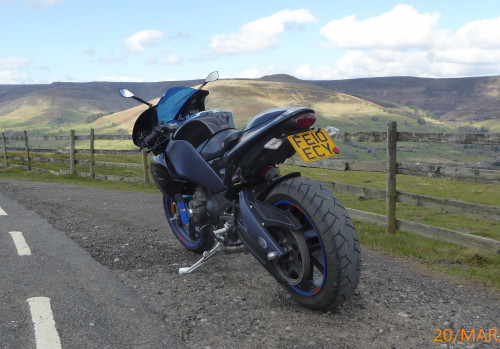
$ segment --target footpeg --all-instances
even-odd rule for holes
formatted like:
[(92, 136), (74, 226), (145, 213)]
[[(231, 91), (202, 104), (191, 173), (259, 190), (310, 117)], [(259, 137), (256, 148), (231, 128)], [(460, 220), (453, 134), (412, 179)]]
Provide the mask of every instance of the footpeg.
[(209, 251), (205, 251), (203, 254), (202, 258), (190, 267), (187, 267), (179, 268), (179, 274), (186, 274), (190, 273), (195, 270), (203, 264), (214, 255), (218, 252), (224, 249), (224, 245), (221, 242), (217, 241), (216, 245)]

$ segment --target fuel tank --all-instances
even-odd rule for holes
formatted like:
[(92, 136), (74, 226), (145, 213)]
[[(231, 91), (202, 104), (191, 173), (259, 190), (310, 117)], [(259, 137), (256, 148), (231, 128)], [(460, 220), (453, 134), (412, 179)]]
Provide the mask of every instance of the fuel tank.
[(202, 111), (191, 116), (182, 124), (178, 128), (173, 137), (174, 140), (183, 140), (189, 142), (196, 149), (207, 142), (216, 134), (224, 130), (231, 129), (236, 129), (236, 128), (232, 111), (221, 109), (210, 110)]

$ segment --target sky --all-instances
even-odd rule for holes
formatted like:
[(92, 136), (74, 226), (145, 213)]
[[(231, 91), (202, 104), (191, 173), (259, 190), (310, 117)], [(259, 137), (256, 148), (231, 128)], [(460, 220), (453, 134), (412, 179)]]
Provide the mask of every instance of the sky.
[(500, 0), (411, 0), (403, 1), (381, 0), (306, 0), (255, 0), (251, 1), (205, 0), (178, 1), (163, 0), (0, 0), (0, 84), (42, 84), (54, 82), (187, 80), (203, 78), (212, 71), (218, 70), (222, 78), (257, 78), (272, 74), (289, 74), (301, 79), (326, 80), (390, 76), (409, 76), (438, 78), (500, 75)]

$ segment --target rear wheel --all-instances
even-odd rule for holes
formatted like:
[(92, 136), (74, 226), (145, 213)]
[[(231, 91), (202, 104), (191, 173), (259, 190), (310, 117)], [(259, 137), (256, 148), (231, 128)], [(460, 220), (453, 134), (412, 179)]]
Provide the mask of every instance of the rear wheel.
[(267, 196), (266, 202), (284, 210), (290, 211), (301, 223), (303, 228), (297, 231), (275, 227), (269, 227), (270, 232), (282, 247), (289, 252), (286, 258), (273, 262), (270, 270), (273, 275), (297, 301), (308, 307), (316, 309), (328, 309), (336, 307), (344, 303), (354, 292), (360, 277), (360, 246), (354, 226), (347, 212), (338, 199), (328, 190), (317, 182), (306, 178), (298, 177), (285, 180), (272, 189)]
[[(182, 221), (177, 203), (164, 195), (163, 200), (164, 210), (168, 221), (172, 231), (182, 245), (187, 249), (193, 252), (200, 254), (205, 251), (210, 250), (214, 243), (213, 234), (208, 229), (204, 229), (191, 223), (183, 224)], [(187, 208), (187, 203), (184, 204)]]

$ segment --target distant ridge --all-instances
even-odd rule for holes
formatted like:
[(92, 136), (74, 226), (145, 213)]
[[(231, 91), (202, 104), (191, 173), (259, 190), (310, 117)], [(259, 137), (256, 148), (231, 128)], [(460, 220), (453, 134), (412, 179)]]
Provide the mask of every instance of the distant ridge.
[(284, 74), (274, 74), (272, 75), (267, 75), (260, 78), (259, 80), (264, 81), (286, 82), (302, 83), (306, 83), (306, 81), (302, 80), (299, 79), (290, 75)]
[[(229, 79), (220, 81), (229, 83), (234, 87), (228, 88), (220, 87), (219, 97), (236, 102), (233, 107), (248, 111), (242, 115), (250, 115), (257, 106), (264, 107), (282, 103), (295, 104), (294, 100), (305, 105), (314, 105), (317, 109), (336, 98), (318, 88), (353, 96), (376, 104), (390, 113), (396, 112), (415, 117), (426, 117), (447, 123), (449, 127), (462, 130), (500, 132), (500, 76), (441, 79), (406, 77), (389, 77), (334, 80), (302, 80), (287, 74), (266, 75), (259, 79)], [(0, 85), (0, 129), (35, 129), (39, 128), (56, 130), (61, 127), (81, 123), (88, 123), (110, 114), (127, 110), (138, 105), (135, 101), (121, 97), (118, 92), (118, 88), (127, 88), (145, 100), (152, 100), (161, 96), (166, 89), (176, 86), (194, 86), (200, 84), (202, 80), (151, 82), (93, 82), (79, 83), (59, 82), (43, 85)], [(275, 88), (268, 89), (264, 94), (261, 90), (267, 85), (261, 85), (257, 88), (250, 85), (237, 89), (238, 84), (253, 82), (264, 84), (269, 81), (269, 88), (274, 83), (282, 84), (279, 89)], [(226, 107), (227, 102), (221, 98), (219, 107)], [(208, 100), (215, 97), (211, 94)], [(295, 95), (301, 95), (297, 100)]]
[(428, 112), (435, 118), (445, 121), (475, 121), (500, 120), (500, 76), (483, 77), (451, 78), (440, 79), (409, 77), (388, 77), (339, 80), (309, 81), (311, 83), (326, 88), (361, 97), (382, 105), (386, 104), (417, 108)]
[(38, 85), (0, 85), (0, 127), (7, 128), (36, 128), (44, 126), (56, 127), (60, 125), (82, 122), (93, 118), (121, 111), (137, 106), (137, 101), (124, 98), (119, 94), (119, 88), (127, 88), (145, 100), (150, 100), (162, 96), (166, 89), (176, 86), (193, 86), (199, 84), (201, 80), (184, 81), (150, 82), (145, 83), (129, 82), (92, 82), (80, 83), (60, 82)]
[(500, 76), (453, 78), (423, 78), (404, 76), (363, 78), (338, 80), (301, 80), (287, 74), (276, 74), (262, 77), (258, 80), (297, 83), (307, 83), (362, 98), (387, 108), (407, 107), (414, 109), (420, 109), (431, 117), (444, 121), (478, 122), (492, 120), (500, 121)]
[(42, 96), (51, 96), (72, 98), (76, 100), (91, 101), (94, 105), (98, 105), (100, 110), (104, 112), (114, 112), (130, 108), (137, 104), (130, 100), (121, 97), (118, 92), (118, 88), (127, 88), (143, 98), (149, 100), (160, 97), (166, 89), (176, 86), (193, 86), (198, 84), (203, 80), (188, 80), (186, 81), (146, 82), (147, 83), (133, 82), (85, 82), (81, 83), (65, 82), (56, 82), (49, 84), (23, 85), (0, 85), (0, 117), (3, 113), (2, 107), (4, 103), (11, 103), (17, 99), (24, 98), (31, 95)]

